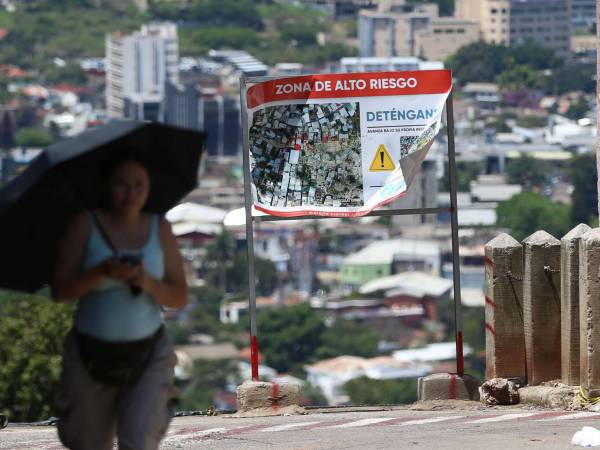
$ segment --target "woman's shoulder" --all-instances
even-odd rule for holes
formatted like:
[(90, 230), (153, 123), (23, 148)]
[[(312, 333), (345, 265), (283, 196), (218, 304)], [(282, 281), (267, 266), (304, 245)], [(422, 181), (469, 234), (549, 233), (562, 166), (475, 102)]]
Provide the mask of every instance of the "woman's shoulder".
[(163, 216), (158, 214), (155, 215), (158, 225), (158, 229), (160, 234), (163, 235), (172, 233), (171, 223)]
[(73, 216), (71, 220), (70, 225), (78, 229), (89, 229), (91, 224), (90, 217), (90, 211), (86, 210), (81, 210)]
[(88, 211), (82, 210), (73, 215), (68, 224), (66, 229), (66, 233), (72, 235), (78, 235), (84, 237), (88, 235), (91, 229), (91, 225)]

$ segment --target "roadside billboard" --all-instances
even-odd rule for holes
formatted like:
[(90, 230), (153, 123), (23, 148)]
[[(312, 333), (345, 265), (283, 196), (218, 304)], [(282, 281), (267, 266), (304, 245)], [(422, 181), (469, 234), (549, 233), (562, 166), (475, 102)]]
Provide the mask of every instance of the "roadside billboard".
[(309, 75), (275, 79), (246, 86), (246, 107), (248, 146), (253, 198), (255, 208), (275, 216), (293, 216), (314, 215), (332, 217), (354, 217), (361, 216), (404, 195), (408, 189), (440, 128), (443, 107), (451, 89), (451, 73), (447, 70)]

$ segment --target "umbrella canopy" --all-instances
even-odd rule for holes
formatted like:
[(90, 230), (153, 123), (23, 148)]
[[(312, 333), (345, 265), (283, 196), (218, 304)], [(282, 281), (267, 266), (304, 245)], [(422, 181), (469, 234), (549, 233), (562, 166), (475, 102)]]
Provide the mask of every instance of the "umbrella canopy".
[(181, 200), (196, 185), (198, 166), (205, 135), (197, 131), (177, 128), (156, 123), (145, 123), (129, 121), (113, 121), (101, 127), (95, 128), (76, 137), (50, 146), (34, 159), (27, 169), (0, 191), (0, 245), (2, 261), (0, 268), (0, 287), (32, 292), (49, 283), (56, 254), (56, 245), (70, 220), (78, 211), (99, 206), (101, 201), (105, 184), (100, 171), (103, 162), (107, 157), (124, 150), (134, 153), (149, 169), (151, 181), (150, 195), (145, 210), (163, 214)]

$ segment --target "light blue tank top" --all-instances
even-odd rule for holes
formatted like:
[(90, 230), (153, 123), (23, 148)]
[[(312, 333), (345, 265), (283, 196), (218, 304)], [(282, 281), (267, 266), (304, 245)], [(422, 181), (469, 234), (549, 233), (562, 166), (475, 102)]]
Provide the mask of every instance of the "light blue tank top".
[[(145, 338), (156, 332), (162, 323), (160, 306), (156, 300), (146, 292), (142, 292), (138, 295), (133, 295), (129, 286), (125, 283), (106, 278), (91, 291), (80, 299), (75, 317), (75, 326), (78, 331), (106, 341), (129, 341)], [(144, 267), (147, 273), (155, 279), (162, 280), (164, 276), (164, 256), (159, 237), (158, 229), (159, 219), (157, 215), (153, 215), (150, 236), (147, 243), (140, 249), (128, 251), (137, 254), (141, 254)], [(90, 213), (89, 218), (91, 225), (91, 230), (82, 266), (84, 271), (115, 255), (103, 237)], [(128, 253), (124, 249), (118, 253)]]

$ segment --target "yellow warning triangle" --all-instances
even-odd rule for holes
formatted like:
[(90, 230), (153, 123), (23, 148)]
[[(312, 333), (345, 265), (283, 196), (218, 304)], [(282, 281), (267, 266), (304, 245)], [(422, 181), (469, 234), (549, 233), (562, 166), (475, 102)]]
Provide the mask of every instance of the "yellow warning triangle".
[(374, 156), (369, 168), (369, 171), (392, 171), (395, 169), (395, 165), (385, 145), (384, 144), (380, 144), (377, 149)]

